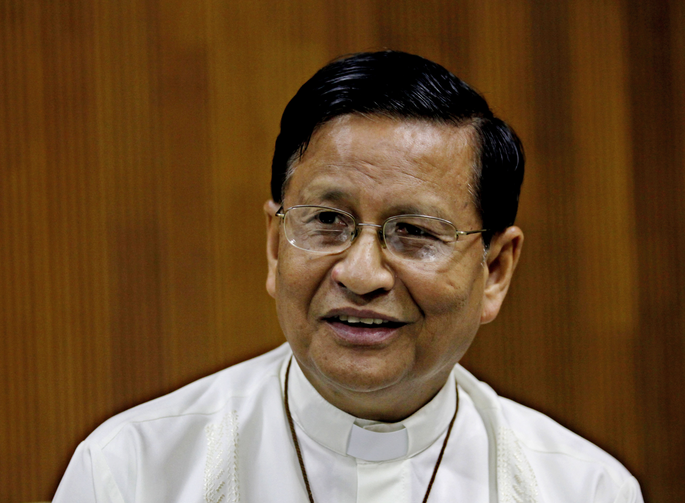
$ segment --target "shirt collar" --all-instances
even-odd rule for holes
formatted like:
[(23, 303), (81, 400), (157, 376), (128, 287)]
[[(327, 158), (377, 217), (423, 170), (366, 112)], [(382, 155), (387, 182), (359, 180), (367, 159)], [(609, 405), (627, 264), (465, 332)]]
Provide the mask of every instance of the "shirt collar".
[[(359, 419), (337, 408), (325, 400), (306, 379), (295, 359), (293, 358), (289, 381), (289, 404), (294, 421), (315, 441), (341, 455), (348, 455), (348, 446), (354, 425), (365, 427), (371, 435), (388, 435), (388, 433), (376, 433), (380, 431), (395, 432), (406, 430), (406, 454), (386, 459), (381, 453), (380, 459), (370, 459), (374, 461), (411, 457), (431, 446), (448, 427), (456, 406), (456, 382), (453, 370), (444, 386), (433, 399), (409, 417), (397, 423), (388, 424)], [(281, 386), (284, 387), (287, 358), (281, 369)]]

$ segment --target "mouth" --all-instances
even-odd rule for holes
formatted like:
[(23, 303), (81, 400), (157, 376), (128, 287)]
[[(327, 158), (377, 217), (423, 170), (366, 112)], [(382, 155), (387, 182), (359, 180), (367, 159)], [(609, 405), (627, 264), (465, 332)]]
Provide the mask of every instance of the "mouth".
[(364, 347), (381, 347), (387, 345), (394, 337), (397, 333), (398, 329), (406, 325), (406, 323), (370, 315), (357, 316), (345, 314), (339, 314), (324, 318), (324, 321), (331, 327), (336, 338), (340, 343), (347, 346)]
[(381, 328), (398, 328), (406, 324), (404, 323), (381, 318), (369, 317), (360, 317), (348, 315), (337, 315), (326, 319), (330, 323), (340, 323), (351, 327), (364, 328), (376, 327)]

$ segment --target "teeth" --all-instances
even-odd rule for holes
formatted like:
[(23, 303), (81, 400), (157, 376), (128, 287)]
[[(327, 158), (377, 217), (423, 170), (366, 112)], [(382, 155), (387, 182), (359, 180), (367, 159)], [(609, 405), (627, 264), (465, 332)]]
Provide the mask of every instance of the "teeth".
[(353, 316), (343, 315), (339, 315), (339, 319), (344, 322), (355, 323), (360, 323), (370, 325), (379, 325), (388, 321), (376, 318), (360, 318)]

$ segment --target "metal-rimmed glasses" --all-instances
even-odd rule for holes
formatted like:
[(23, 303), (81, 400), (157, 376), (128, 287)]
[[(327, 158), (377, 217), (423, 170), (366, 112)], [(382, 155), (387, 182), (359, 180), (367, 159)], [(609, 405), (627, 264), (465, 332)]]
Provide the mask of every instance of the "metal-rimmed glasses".
[(342, 210), (325, 206), (307, 205), (296, 205), (284, 210), (282, 205), (276, 213), (283, 221), (286, 239), (296, 248), (313, 253), (326, 254), (338, 254), (349, 248), (360, 233), (362, 227), (372, 227), (377, 229), (377, 234), (382, 247), (386, 249), (394, 256), (419, 263), (438, 263), (451, 256), (460, 237), (488, 231), (485, 229), (460, 231), (449, 221), (436, 217), (414, 214), (397, 215), (388, 218), (381, 224), (375, 224), (358, 222), (352, 214)]

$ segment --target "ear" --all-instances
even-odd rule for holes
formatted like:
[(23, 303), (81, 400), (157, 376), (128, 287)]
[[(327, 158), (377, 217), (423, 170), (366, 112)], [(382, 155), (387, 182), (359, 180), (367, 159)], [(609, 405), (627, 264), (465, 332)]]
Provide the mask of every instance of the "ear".
[(487, 276), (484, 291), (483, 303), (481, 315), (481, 324), (489, 323), (495, 319), (505, 298), (520, 256), (524, 237), (521, 229), (515, 226), (511, 226), (501, 233), (494, 236), (491, 241), (486, 260)]
[(268, 271), (266, 283), (266, 287), (268, 294), (275, 298), (276, 290), (276, 279), (278, 260), (278, 255), (280, 236), (280, 217), (276, 217), (276, 213), (281, 206), (272, 200), (267, 200), (263, 207), (266, 218), (266, 231), (267, 235), (266, 246), (266, 250), (268, 266)]

